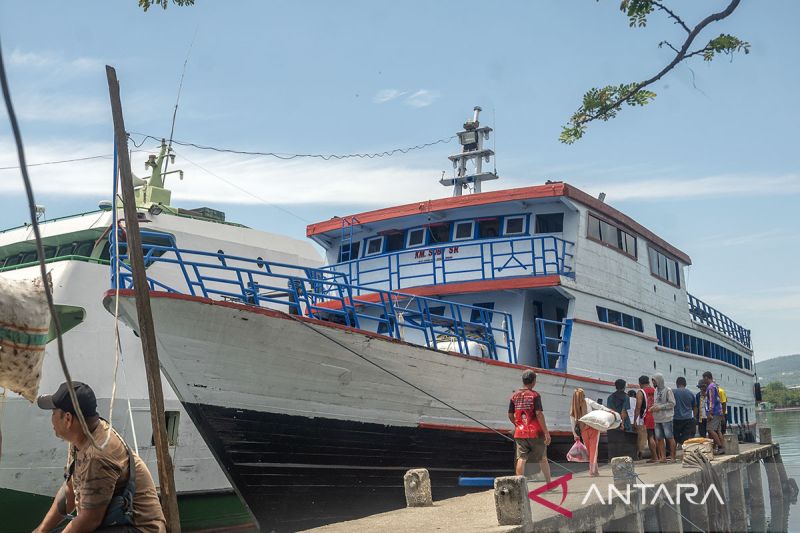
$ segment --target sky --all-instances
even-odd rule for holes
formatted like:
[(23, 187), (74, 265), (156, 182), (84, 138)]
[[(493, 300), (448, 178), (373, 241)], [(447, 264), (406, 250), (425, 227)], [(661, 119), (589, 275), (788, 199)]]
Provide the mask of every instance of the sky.
[[(297, 154), (345, 154), (381, 152), (449, 139), (480, 104), (482, 122), (495, 128), (493, 143), (499, 180), (483, 184), (486, 191), (564, 180), (592, 194), (606, 192), (606, 200), (691, 256), (688, 290), (753, 331), (756, 360), (800, 352), (800, 341), (793, 330), (800, 322), (800, 218), (797, 203), (800, 198), (800, 112), (795, 102), (800, 78), (800, 48), (795, 37), (800, 3), (790, 0), (743, 2), (730, 17), (707, 28), (697, 39), (698, 47), (721, 33), (731, 33), (751, 43), (751, 54), (683, 63), (653, 86), (658, 98), (645, 108), (625, 108), (614, 121), (592, 124), (583, 140), (569, 147), (558, 142), (559, 133), (589, 88), (650, 78), (672, 59), (672, 51), (657, 44), (665, 39), (679, 47), (684, 31), (657, 12), (645, 28), (630, 28), (617, 0), (459, 1), (274, 1), (198, 2), (195, 6), (142, 11), (135, 0), (0, 2), (0, 40), (29, 164), (103, 155), (88, 161), (30, 167), (36, 197), (50, 218), (93, 209), (111, 194), (113, 131), (104, 65), (115, 66), (120, 83), (126, 127), (139, 147), (132, 158), (134, 172), (144, 175), (144, 160), (158, 145), (143, 136), (168, 137), (184, 65), (174, 140), (237, 150)], [(229, 220), (304, 239), (306, 224), (371, 209), (451, 195), (438, 181), (458, 146), (452, 141), (389, 157), (330, 160), (303, 157), (289, 160), (211, 152), (177, 144), (175, 167), (185, 170), (184, 181), (168, 177), (175, 205), (192, 208), (205, 205), (226, 211)], [(28, 216), (18, 169), (16, 157), (5, 110), (1, 111), (0, 128), (0, 228), (20, 225)], [(668, 4), (692, 26), (728, 2), (675, 0)]]

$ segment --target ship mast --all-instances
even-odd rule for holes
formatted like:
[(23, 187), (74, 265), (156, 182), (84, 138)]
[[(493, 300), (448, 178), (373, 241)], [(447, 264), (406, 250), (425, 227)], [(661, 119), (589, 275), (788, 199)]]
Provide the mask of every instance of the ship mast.
[[(462, 149), (460, 154), (452, 155), (447, 158), (454, 164), (455, 178), (441, 178), (440, 183), (445, 186), (453, 186), (453, 196), (461, 196), (464, 189), (469, 190), (469, 184), (473, 184), (472, 193), (481, 193), (481, 182), (499, 178), (494, 172), (482, 172), (482, 166), (483, 162), (489, 163), (491, 159), (495, 154), (493, 150), (483, 147), (483, 141), (488, 140), (492, 127), (481, 127), (479, 121), (479, 114), (482, 109), (476, 105), (472, 119), (463, 124), (464, 130), (457, 133)], [(467, 164), (471, 160), (475, 165), (475, 173), (467, 174)]]

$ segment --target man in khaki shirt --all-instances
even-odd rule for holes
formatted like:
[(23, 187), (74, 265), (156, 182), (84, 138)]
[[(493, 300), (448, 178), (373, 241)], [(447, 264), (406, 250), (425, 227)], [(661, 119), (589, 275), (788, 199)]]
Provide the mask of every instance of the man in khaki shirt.
[[(98, 449), (84, 433), (77, 418), (66, 384), (64, 382), (54, 394), (39, 397), (37, 403), (40, 408), (54, 411), (51, 418), (56, 436), (70, 443), (69, 464), (73, 465), (71, 474), (57, 494), (49, 511), (35, 532), (44, 533), (53, 530), (65, 519), (65, 515), (76, 509), (77, 515), (63, 528), (63, 533), (73, 533), (97, 531), (120, 533), (166, 533), (166, 523), (151, 475), (145, 464), (137, 455), (133, 454), (135, 470), (135, 493), (133, 499), (133, 510), (130, 523), (108, 527), (103, 523), (110, 518), (112, 498), (121, 495), (128, 485), (129, 475), (128, 449), (117, 433), (112, 430), (108, 442), (102, 449)], [(73, 382), (79, 405), (95, 443), (102, 445), (106, 440), (109, 430), (108, 423), (99, 418), (96, 409), (96, 398), (91, 388), (84, 383)]]

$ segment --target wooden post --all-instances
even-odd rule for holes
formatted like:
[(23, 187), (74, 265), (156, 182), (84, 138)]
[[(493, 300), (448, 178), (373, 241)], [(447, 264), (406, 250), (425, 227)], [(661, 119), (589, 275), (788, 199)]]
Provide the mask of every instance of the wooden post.
[(106, 65), (106, 68), (115, 134), (115, 141), (119, 162), (120, 182), (122, 192), (129, 258), (132, 270), (140, 338), (142, 343), (149, 395), (151, 420), (158, 462), (158, 474), (162, 503), (169, 533), (180, 533), (180, 525), (171, 458), (169, 452), (164, 411), (164, 404), (160, 372), (148, 287), (145, 270), (128, 151), (126, 130), (124, 125), (119, 86), (114, 67)]

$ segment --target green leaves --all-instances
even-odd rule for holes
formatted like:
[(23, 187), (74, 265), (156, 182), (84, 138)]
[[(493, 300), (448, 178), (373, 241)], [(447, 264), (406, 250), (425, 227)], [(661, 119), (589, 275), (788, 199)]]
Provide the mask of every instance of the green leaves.
[(644, 106), (656, 97), (656, 93), (642, 88), (642, 82), (623, 84), (615, 86), (611, 85), (601, 88), (592, 88), (583, 96), (582, 105), (572, 116), (567, 126), (563, 127), (559, 139), (562, 143), (571, 144), (580, 139), (584, 134), (588, 123), (594, 120), (606, 121), (614, 118), (624, 103), (630, 106)]
[(655, 99), (656, 93), (645, 89), (655, 83), (682, 62), (695, 56), (702, 55), (705, 61), (711, 61), (719, 53), (731, 55), (740, 52), (749, 53), (750, 44), (730, 34), (721, 34), (708, 42), (706, 46), (691, 52), (687, 52), (700, 33), (711, 24), (723, 20), (732, 14), (740, 4), (741, 0), (731, 0), (723, 10), (710, 14), (691, 27), (676, 13), (671, 9), (665, 0), (621, 0), (619, 8), (628, 18), (630, 27), (644, 27), (647, 23), (647, 18), (656, 8), (686, 32), (685, 42), (676, 46), (663, 39), (658, 46), (667, 46), (675, 53), (675, 57), (655, 75), (645, 81), (615, 86), (610, 85), (600, 89), (594, 87), (583, 96), (582, 105), (572, 116), (567, 125), (563, 127), (559, 139), (562, 143), (571, 144), (582, 138), (586, 131), (587, 124), (595, 120), (607, 121), (615, 117), (625, 103), (630, 106), (643, 106)]
[(716, 54), (721, 53), (729, 55), (739, 52), (743, 52), (749, 55), (750, 47), (749, 43), (729, 34), (722, 34), (711, 40), (702, 51), (704, 60), (709, 61), (713, 60)]
[(625, 12), (629, 19), (629, 27), (642, 27), (646, 26), (646, 18), (654, 10), (654, 5), (652, 0), (622, 0), (620, 6), (620, 11)]
[[(145, 12), (154, 5), (158, 5), (162, 7), (162, 9), (166, 9), (170, 0), (138, 0), (138, 4)], [(178, 6), (183, 6), (194, 5), (194, 0), (172, 0), (173, 3)]]

